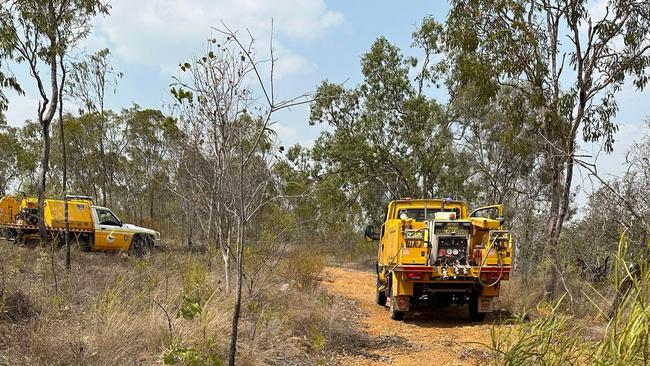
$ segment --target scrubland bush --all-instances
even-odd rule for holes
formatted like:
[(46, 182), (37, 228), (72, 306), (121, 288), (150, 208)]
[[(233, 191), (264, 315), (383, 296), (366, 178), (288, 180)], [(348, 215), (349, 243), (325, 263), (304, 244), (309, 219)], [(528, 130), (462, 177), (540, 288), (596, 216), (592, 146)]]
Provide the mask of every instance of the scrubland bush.
[(308, 249), (292, 250), (287, 256), (287, 258), (281, 270), (283, 271), (285, 276), (299, 288), (310, 288), (315, 286), (318, 284), (317, 279), (325, 264), (325, 255), (320, 251), (313, 251)]
[[(218, 264), (218, 257), (210, 258), (208, 253), (188, 253), (172, 246), (143, 259), (114, 254), (73, 252), (73, 269), (68, 273), (63, 266), (64, 252), (54, 252), (57, 285), (55, 289), (49, 248), (24, 248), (0, 241), (0, 348), (0, 364), (23, 365), (122, 365), (127, 364), (220, 365), (227, 355), (234, 297), (225, 291), (221, 278), (223, 270)], [(355, 337), (354, 323), (337, 321), (345, 314), (339, 300), (319, 289), (318, 275), (325, 263), (322, 255), (305, 249), (289, 247), (274, 269), (261, 269), (270, 273), (261, 277), (252, 291), (245, 290), (238, 352), (239, 364), (246, 365), (268, 364), (314, 364), (325, 362), (332, 356), (332, 350), (342, 346), (337, 340)]]

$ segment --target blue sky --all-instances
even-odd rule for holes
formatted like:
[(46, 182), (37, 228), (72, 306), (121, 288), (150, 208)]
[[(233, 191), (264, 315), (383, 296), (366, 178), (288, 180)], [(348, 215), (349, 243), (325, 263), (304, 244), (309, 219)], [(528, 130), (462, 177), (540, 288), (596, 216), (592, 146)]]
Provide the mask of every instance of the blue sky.
[[(248, 28), (258, 40), (261, 50), (267, 49), (271, 19), (274, 19), (274, 42), (279, 60), (277, 66), (276, 89), (278, 94), (288, 97), (311, 91), (324, 79), (353, 86), (360, 82), (360, 57), (377, 37), (384, 36), (410, 54), (411, 34), (424, 16), (431, 15), (440, 20), (444, 19), (448, 9), (447, 2), (414, 0), (407, 3), (391, 1), (255, 0), (110, 0), (112, 9), (110, 17), (97, 19), (92, 35), (80, 47), (79, 52), (91, 52), (107, 47), (112, 51), (115, 68), (124, 73), (116, 94), (107, 96), (107, 107), (117, 109), (136, 103), (147, 108), (162, 108), (171, 101), (169, 86), (177, 72), (177, 64), (200, 52), (206, 39), (216, 34), (210, 26), (219, 26), (221, 20), (234, 29)], [(616, 119), (620, 126), (614, 155), (606, 156), (602, 154), (598, 161), (601, 171), (616, 175), (623, 171), (624, 153), (635, 139), (647, 131), (644, 122), (650, 115), (647, 105), (650, 100), (650, 92), (638, 93), (629, 86), (620, 93), (618, 99), (620, 111)], [(322, 127), (307, 125), (308, 107), (304, 106), (275, 115), (277, 122), (274, 126), (284, 145), (299, 143), (310, 145), (320, 132)], [(37, 102), (35, 91), (28, 76), (19, 65), (11, 68), (25, 85), (27, 96), (10, 95), (10, 109), (6, 115), (11, 125), (21, 125), (25, 119), (33, 118)], [(583, 144), (583, 150), (590, 154), (597, 154), (600, 146)], [(429, 94), (444, 101), (447, 96), (443, 90), (437, 90)], [(594, 0), (592, 7), (597, 10), (605, 0)]]
[[(249, 28), (257, 40), (262, 52), (267, 49), (271, 19), (274, 23), (279, 72), (277, 76), (276, 89), (279, 94), (288, 97), (311, 91), (325, 78), (351, 87), (360, 81), (360, 57), (376, 38), (383, 35), (409, 53), (410, 35), (424, 16), (431, 14), (443, 20), (448, 8), (446, 2), (412, 1), (408, 6), (392, 1), (345, 1), (295, 0), (268, 1), (260, 0), (196, 0), (188, 1), (150, 0), (134, 2), (127, 0), (111, 0), (112, 9), (110, 17), (97, 20), (92, 36), (80, 47), (80, 51), (92, 52), (107, 46), (111, 51), (116, 69), (124, 73), (116, 94), (107, 97), (107, 106), (117, 109), (135, 102), (144, 107), (159, 108), (170, 102), (169, 85), (176, 74), (178, 63), (200, 52), (204, 41), (215, 33), (210, 26), (219, 26), (221, 20), (234, 29)], [(308, 106), (278, 114), (276, 127), (284, 144), (303, 143), (310, 144), (320, 131), (319, 127), (309, 127), (307, 123)], [(11, 124), (20, 125), (25, 118), (33, 118), (36, 102), (34, 89), (27, 85), (28, 97), (13, 96), (8, 118)], [(27, 76), (19, 66), (13, 69), (23, 79)], [(440, 91), (440, 98), (446, 98), (445, 93)]]

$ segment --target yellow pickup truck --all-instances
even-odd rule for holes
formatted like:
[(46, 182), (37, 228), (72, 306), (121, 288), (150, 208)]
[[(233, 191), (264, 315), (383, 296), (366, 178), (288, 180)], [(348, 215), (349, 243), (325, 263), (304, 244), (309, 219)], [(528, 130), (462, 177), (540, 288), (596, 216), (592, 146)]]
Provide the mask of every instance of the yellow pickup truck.
[(379, 305), (389, 306), (391, 319), (400, 320), (415, 304), (446, 305), (453, 303), (468, 304), (469, 316), (472, 321), (482, 321), (487, 313), (493, 311), (493, 299), (499, 295), (501, 281), (508, 280), (511, 271), (513, 247), (510, 233), (502, 227), (504, 220), (502, 205), (482, 207), (469, 213), (465, 202), (448, 199), (403, 199), (392, 201), (388, 204), (385, 221), (380, 227), (370, 225), (366, 228), (365, 235), (367, 239), (377, 241), (377, 279), (376, 300)]
[[(89, 251), (116, 251), (131, 252), (139, 256), (148, 254), (160, 243), (160, 234), (156, 231), (122, 222), (110, 209), (94, 205), (91, 197), (77, 196), (70, 196), (67, 201), (68, 213), (69, 239), (74, 243), (79, 243), (82, 249)], [(40, 239), (38, 228), (38, 207), (36, 198), (7, 196), (0, 198), (0, 237), (19, 243), (38, 243)], [(50, 240), (62, 241), (65, 231), (64, 200), (46, 199), (44, 209), (44, 219)]]

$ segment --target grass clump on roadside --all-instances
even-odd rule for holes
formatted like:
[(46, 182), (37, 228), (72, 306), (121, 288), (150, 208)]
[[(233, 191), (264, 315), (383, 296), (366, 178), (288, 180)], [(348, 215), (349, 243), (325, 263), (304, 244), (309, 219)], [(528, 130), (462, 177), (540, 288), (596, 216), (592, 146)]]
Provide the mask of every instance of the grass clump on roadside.
[[(174, 365), (220, 365), (227, 359), (234, 294), (226, 291), (219, 257), (198, 251), (188, 253), (184, 249), (171, 245), (144, 259), (103, 253), (85, 253), (73, 249), (73, 269), (67, 272), (63, 266), (64, 251), (54, 251), (55, 287), (50, 248), (27, 248), (0, 241), (0, 251), (5, 254), (0, 257), (0, 364), (23, 365), (65, 365), (72, 364), (95, 365), (153, 364)], [(320, 286), (320, 273), (325, 263), (321, 255), (308, 248), (297, 245), (288, 247), (287, 252), (278, 254), (278, 265), (267, 268), (248, 268), (245, 277), (243, 312), (239, 328), (238, 365), (320, 364), (330, 362), (336, 350), (346, 346), (340, 343), (357, 337), (356, 323), (339, 321), (348, 314), (339, 299), (326, 293)]]
[(491, 340), (487, 347), (498, 364), (511, 365), (644, 365), (650, 364), (650, 269), (646, 266), (641, 268), (629, 265), (624, 259), (626, 255), (626, 241), (623, 235), (620, 241), (616, 264), (614, 286), (618, 289), (614, 301), (609, 302), (610, 312), (601, 305), (607, 302), (606, 297), (594, 290), (595, 296), (583, 294), (592, 304), (593, 312), (607, 321), (601, 322), (589, 322), (561, 310), (567, 300), (565, 295), (553, 305), (543, 305), (538, 307), (534, 319), (529, 322), (524, 314), (519, 316), (507, 326), (492, 326)]

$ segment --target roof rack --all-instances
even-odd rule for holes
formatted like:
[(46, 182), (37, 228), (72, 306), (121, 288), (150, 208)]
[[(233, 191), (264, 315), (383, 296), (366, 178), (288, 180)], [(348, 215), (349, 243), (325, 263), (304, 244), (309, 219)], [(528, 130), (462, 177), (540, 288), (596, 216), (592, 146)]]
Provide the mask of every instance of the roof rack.
[(77, 195), (66, 195), (67, 200), (68, 199), (87, 200), (94, 204), (94, 200), (91, 196)]

